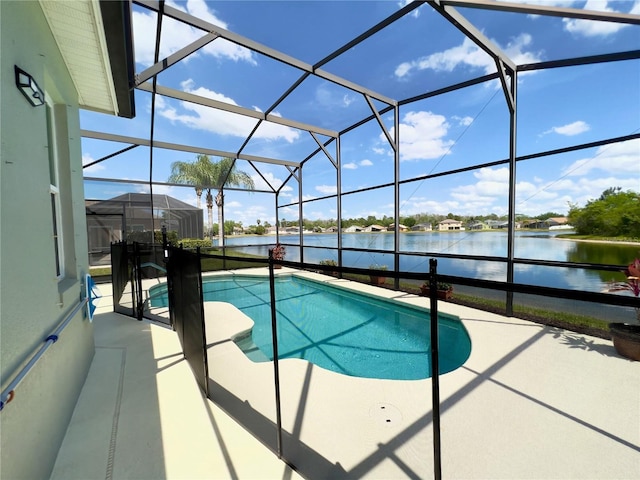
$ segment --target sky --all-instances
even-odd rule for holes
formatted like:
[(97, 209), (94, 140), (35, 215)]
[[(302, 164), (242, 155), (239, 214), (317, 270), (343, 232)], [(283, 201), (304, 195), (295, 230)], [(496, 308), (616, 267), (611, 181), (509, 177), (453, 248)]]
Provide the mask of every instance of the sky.
[[(399, 112), (399, 165), (401, 217), (415, 214), (502, 215), (508, 213), (508, 165), (498, 165), (415, 181), (409, 180), (509, 158), (509, 110), (498, 79), (400, 106)], [(640, 59), (520, 73), (517, 84), (516, 155), (521, 156), (640, 133)], [(302, 71), (223, 39), (218, 39), (159, 74), (157, 84), (259, 112), (269, 111), (272, 115), (341, 133), (372, 114), (363, 94), (311, 75), (280, 103), (275, 103), (301, 76)], [(375, 92), (375, 97), (400, 101), (496, 72), (495, 61), (426, 3), (320, 68), (324, 71)], [(405, 5), (402, 1), (215, 1), (191, 0), (166, 4), (312, 66)], [(640, 192), (640, 139), (518, 162), (516, 170), (516, 213), (532, 216), (551, 211), (565, 214), (571, 204), (582, 206), (611, 186)], [(636, 50), (640, 49), (640, 26), (491, 11), (459, 7), (458, 11), (517, 65)], [(243, 148), (243, 144), (257, 123), (254, 119), (156, 95), (154, 140), (296, 162), (306, 160), (319, 146), (307, 131), (274, 122), (263, 122)], [(301, 187), (286, 166), (237, 160), (238, 168), (252, 176), (257, 192), (225, 191), (225, 219), (255, 226), (257, 220), (276, 222), (276, 190), (279, 219), (298, 219), (298, 199), (318, 200), (302, 204), (304, 219), (336, 219), (337, 201), (327, 197), (337, 192), (337, 169), (322, 151), (304, 163)], [(394, 182), (395, 168), (393, 152), (382, 127), (374, 119), (340, 135), (341, 191), (349, 192)], [(173, 161), (195, 161), (196, 154), (156, 148), (138, 147), (84, 170), (84, 177), (167, 183)], [(81, 112), (81, 128), (147, 139), (151, 133), (152, 95), (136, 90), (136, 118), (129, 120), (86, 111)], [(394, 188), (388, 187), (343, 196), (343, 218), (394, 215)], [(133, 17), (136, 73), (140, 73), (153, 64), (157, 21), (155, 13), (134, 4)], [(161, 60), (201, 37), (205, 33), (168, 18), (162, 23)], [(85, 180), (85, 198), (106, 199), (128, 192), (149, 192), (148, 184)], [(640, 14), (640, 1), (548, 1), (528, 3)], [(130, 144), (86, 139), (82, 141), (84, 165), (125, 148)], [(196, 205), (195, 189), (157, 184), (152, 190)], [(395, 133), (393, 110), (382, 115), (383, 128), (393, 137)], [(335, 140), (326, 148), (333, 159), (339, 158)], [(379, 110), (387, 105), (374, 98), (373, 107)], [(325, 143), (330, 137), (318, 134), (318, 141)]]

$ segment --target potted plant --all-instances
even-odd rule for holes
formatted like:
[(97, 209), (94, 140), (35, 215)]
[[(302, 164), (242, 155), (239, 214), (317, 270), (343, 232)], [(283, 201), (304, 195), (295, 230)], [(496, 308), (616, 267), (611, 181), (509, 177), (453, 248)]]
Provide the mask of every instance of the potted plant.
[[(386, 276), (380, 274), (376, 274), (370, 273), (370, 280), (373, 285), (380, 285), (384, 284), (386, 280)], [(387, 271), (388, 267), (385, 265), (373, 264), (368, 267), (372, 270)]]
[[(612, 339), (616, 350), (620, 355), (633, 360), (640, 361), (640, 307), (636, 307), (636, 324), (624, 323), (611, 323), (609, 326)], [(640, 295), (640, 258), (636, 258), (623, 272), (627, 279), (623, 282), (615, 282), (610, 285), (609, 291), (628, 291), (637, 297)]]
[[(338, 265), (336, 261), (332, 259), (328, 259), (324, 260), (320, 260), (319, 265), (326, 266), (334, 266), (334, 267)], [(321, 271), (318, 273), (329, 273), (333, 276), (337, 276), (337, 272), (336, 271), (326, 272)]]
[[(443, 282), (437, 282), (437, 297), (442, 300), (451, 300), (453, 292), (453, 287), (451, 284)], [(420, 287), (421, 295), (426, 296), (430, 296), (430, 285), (428, 281), (425, 281)]]
[[(270, 250), (272, 259), (277, 262), (280, 261), (284, 260), (286, 253), (285, 247), (278, 243), (277, 243), (274, 248)], [(273, 267), (278, 269), (282, 267), (279, 263), (275, 263)]]

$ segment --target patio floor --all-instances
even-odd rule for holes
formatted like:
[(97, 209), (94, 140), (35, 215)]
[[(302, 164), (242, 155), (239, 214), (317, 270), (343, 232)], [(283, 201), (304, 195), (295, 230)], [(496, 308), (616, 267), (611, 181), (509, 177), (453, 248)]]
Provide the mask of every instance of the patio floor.
[[(250, 325), (242, 313), (225, 304), (208, 304), (206, 309), (225, 321), (206, 322), (209, 350), (210, 390), (220, 407), (203, 396), (182, 356), (177, 336), (172, 330), (112, 313), (108, 285), (100, 285), (104, 297), (94, 321), (96, 354), (51, 478), (57, 479), (130, 478), (212, 478), (216, 479), (363, 478), (384, 479), (433, 478), (431, 380), (392, 381), (346, 377), (298, 360), (280, 361), (284, 453), (298, 469), (295, 473), (275, 456), (273, 374), (271, 363), (252, 363), (229, 339)], [(640, 364), (619, 357), (609, 341), (442, 302), (439, 311), (460, 316), (472, 339), (472, 355), (461, 368), (440, 377), (443, 478), (567, 478), (640, 479)], [(417, 297), (365, 285), (354, 287), (412, 303), (425, 301)], [(349, 282), (306, 273), (329, 282)]]

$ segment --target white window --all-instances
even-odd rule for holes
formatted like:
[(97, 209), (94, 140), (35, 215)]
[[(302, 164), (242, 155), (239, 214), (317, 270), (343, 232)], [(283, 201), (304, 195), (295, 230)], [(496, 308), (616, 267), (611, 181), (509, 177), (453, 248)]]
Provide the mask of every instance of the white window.
[(59, 280), (64, 279), (64, 252), (62, 236), (62, 214), (59, 185), (58, 157), (57, 150), (55, 130), (55, 117), (53, 105), (50, 102), (50, 96), (45, 94), (45, 98), (47, 99), (46, 108), (49, 166), (50, 180), (50, 192), (52, 223), (52, 240), (55, 257), (55, 276)]

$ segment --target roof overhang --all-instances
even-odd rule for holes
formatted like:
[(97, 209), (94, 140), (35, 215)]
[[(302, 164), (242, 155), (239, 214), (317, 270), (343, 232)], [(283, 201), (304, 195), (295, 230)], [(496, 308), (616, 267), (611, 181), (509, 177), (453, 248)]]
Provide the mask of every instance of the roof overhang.
[(134, 62), (131, 19), (131, 6), (128, 0), (107, 1), (89, 0), (78, 0), (73, 2), (40, 0), (40, 4), (78, 93), (80, 108), (131, 118), (135, 117), (134, 88)]

